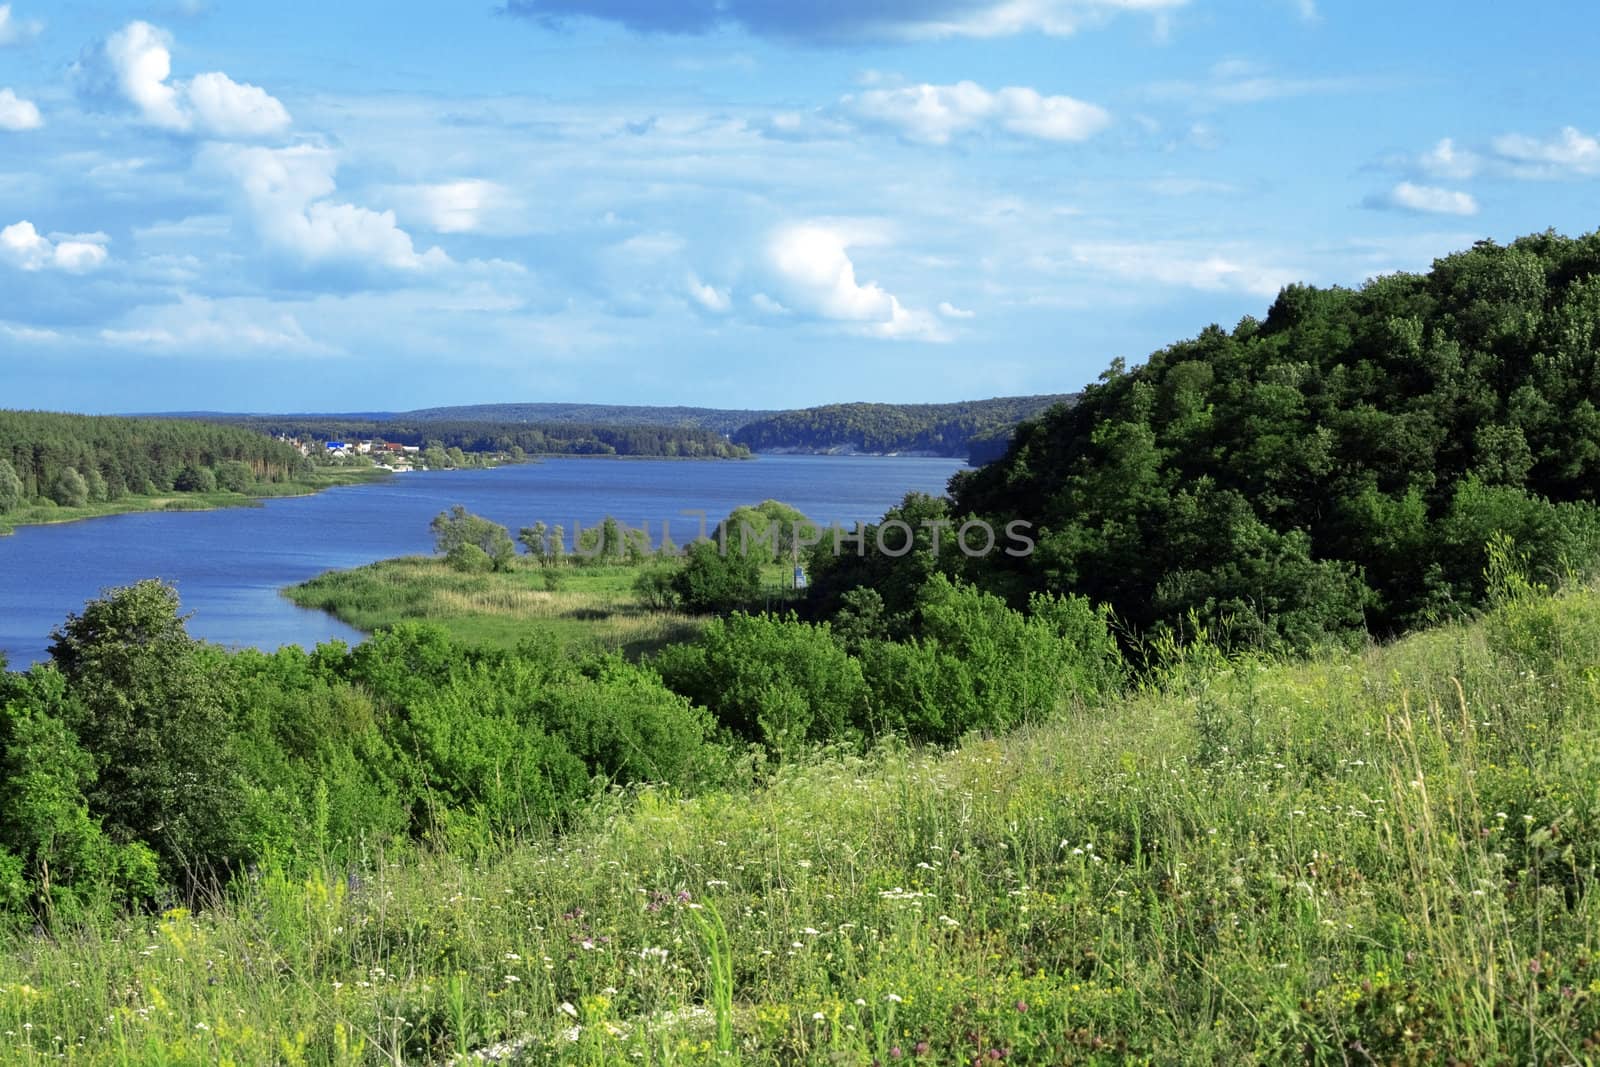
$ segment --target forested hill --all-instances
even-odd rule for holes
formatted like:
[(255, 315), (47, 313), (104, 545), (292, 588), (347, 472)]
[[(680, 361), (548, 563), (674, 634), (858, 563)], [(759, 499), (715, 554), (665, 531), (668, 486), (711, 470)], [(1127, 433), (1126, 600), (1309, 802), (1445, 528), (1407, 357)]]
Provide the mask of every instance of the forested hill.
[(129, 493), (159, 493), (173, 490), (186, 471), (219, 472), (239, 483), (288, 481), (303, 469), (304, 461), (297, 450), (248, 429), (174, 419), (142, 419), (0, 410), (0, 513), (35, 499), (91, 502), (116, 500)]
[[(1262, 321), (1247, 317), (1230, 331), (1216, 326), (1160, 351), (1133, 371), (1116, 364), (1075, 403), (1023, 424), (1001, 461), (956, 476), (952, 512), (1036, 523), (1037, 550), (1026, 560), (993, 554), (971, 576), (1017, 600), (1036, 590), (1078, 593), (1108, 604), (1131, 629), (1188, 628), (1191, 615), (1244, 643), (1306, 647), (1330, 636), (1388, 633), (1469, 611), (1484, 600), (1491, 573), (1519, 569), (1518, 556), (1545, 581), (1594, 568), (1600, 542), (1600, 233), (1572, 239), (1545, 232), (1502, 246), (1488, 242), (1436, 261), (1428, 274), (1396, 274), (1352, 289), (1293, 286), (1283, 290)], [(833, 574), (823, 586), (896, 589), (895, 574)], [(1492, 554), (1485, 547), (1502, 533), (1515, 545)], [(938, 566), (968, 566), (948, 552)], [(898, 570), (928, 565), (908, 556)], [(868, 566), (845, 560), (844, 572)]]
[(763, 410), (732, 410), (675, 406), (666, 407), (577, 403), (507, 403), (421, 409), (388, 417), (407, 422), (584, 424), (594, 426), (651, 426), (710, 430), (726, 435), (751, 422), (775, 413)]
[(376, 420), (342, 416), (300, 416), (208, 416), (267, 434), (324, 440), (377, 438), (398, 444), (422, 446), (433, 441), (468, 452), (510, 452), (516, 449), (532, 454), (599, 455), (710, 458), (743, 458), (749, 453), (714, 430), (666, 425), (597, 425), (574, 423), (526, 424), (475, 421), (430, 421), (401, 416)]
[[(806, 452), (922, 453), (944, 456), (971, 456), (975, 441), (1004, 441), (1015, 424), (1074, 398), (1069, 394), (1000, 398), (959, 403), (918, 405), (858, 403), (837, 404), (779, 413), (744, 426), (735, 432), (732, 439), (756, 452), (792, 451)], [(980, 462), (996, 451), (991, 443), (976, 458)]]

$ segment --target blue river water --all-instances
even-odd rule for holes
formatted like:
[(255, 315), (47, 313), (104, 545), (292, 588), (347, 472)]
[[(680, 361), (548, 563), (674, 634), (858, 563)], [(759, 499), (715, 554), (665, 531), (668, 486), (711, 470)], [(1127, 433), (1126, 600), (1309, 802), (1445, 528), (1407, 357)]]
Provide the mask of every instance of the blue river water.
[(770, 456), (745, 461), (558, 459), (491, 470), (402, 474), (382, 483), (333, 489), (313, 496), (268, 500), (260, 507), (118, 516), (56, 526), (24, 527), (0, 541), (0, 651), (15, 670), (45, 657), (51, 631), (103, 590), (154, 577), (176, 584), (193, 635), (228, 646), (272, 649), (287, 644), (311, 645), (331, 639), (359, 641), (362, 635), (324, 613), (298, 608), (279, 594), (282, 588), (322, 573), (395, 556), (431, 552), (428, 522), (455, 503), (515, 530), (538, 521), (564, 525), (571, 546), (574, 525), (592, 526), (608, 515), (635, 526), (648, 522), (653, 539), (669, 521), (675, 543), (686, 544), (699, 532), (699, 519), (680, 513), (702, 509), (713, 524), (737, 506), (775, 497), (823, 524), (874, 521), (911, 490), (940, 494), (962, 461), (935, 458)]

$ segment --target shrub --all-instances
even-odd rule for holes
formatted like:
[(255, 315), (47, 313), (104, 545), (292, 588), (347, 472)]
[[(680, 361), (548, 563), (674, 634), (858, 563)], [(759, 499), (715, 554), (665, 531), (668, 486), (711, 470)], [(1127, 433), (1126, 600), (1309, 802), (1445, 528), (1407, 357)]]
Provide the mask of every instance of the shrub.
[(9, 460), (0, 459), (0, 514), (20, 507), (25, 498), (25, 488)]
[(714, 541), (702, 540), (689, 546), (683, 563), (672, 579), (672, 589), (683, 610), (695, 613), (722, 613), (750, 606), (760, 595), (760, 566), (757, 559), (730, 548), (725, 554)]
[(216, 466), (216, 485), (225, 490), (242, 494), (250, 492), (256, 481), (254, 472), (248, 463), (232, 459)]
[(207, 493), (216, 491), (218, 483), (215, 473), (208, 467), (196, 465), (184, 466), (173, 481), (173, 489), (182, 492)]
[(866, 728), (867, 690), (859, 665), (835, 642), (829, 626), (800, 623), (792, 614), (786, 618), (735, 613), (726, 619), (713, 620), (694, 643), (668, 646), (652, 663), (669, 688), (710, 709), (718, 724), (745, 740), (759, 741), (781, 754), (805, 743), (846, 739)]
[(477, 544), (464, 543), (455, 545), (446, 556), (446, 562), (452, 569), (465, 574), (484, 574), (495, 570), (495, 561)]

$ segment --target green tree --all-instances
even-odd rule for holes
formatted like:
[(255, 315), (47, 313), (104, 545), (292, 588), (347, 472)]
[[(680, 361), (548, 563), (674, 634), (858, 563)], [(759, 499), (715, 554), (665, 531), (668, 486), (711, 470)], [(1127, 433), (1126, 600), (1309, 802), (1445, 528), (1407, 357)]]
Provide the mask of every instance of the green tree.
[(218, 487), (228, 491), (243, 494), (249, 493), (255, 485), (255, 475), (249, 464), (238, 460), (229, 460), (216, 465), (216, 480)]
[(25, 489), (21, 480), (9, 460), (0, 457), (0, 513), (14, 510), (21, 506), (25, 498)]
[(86, 481), (75, 468), (67, 467), (60, 472), (51, 488), (50, 498), (63, 507), (85, 507), (89, 501), (89, 489)]
[(476, 548), (489, 560), (493, 570), (507, 570), (514, 566), (516, 553), (515, 544), (506, 528), (487, 519), (468, 512), (462, 505), (455, 505), (450, 511), (439, 514), (430, 524), (437, 552), (458, 562), (467, 558), (461, 551), (465, 545)]
[(714, 541), (700, 540), (689, 546), (683, 563), (673, 577), (672, 588), (678, 602), (684, 610), (694, 613), (721, 613), (752, 606), (761, 594), (760, 565), (757, 558), (732, 551), (724, 553)]
[(207, 493), (216, 491), (218, 482), (215, 474), (209, 467), (198, 465), (190, 465), (183, 468), (174, 481), (174, 489), (181, 492)]
[(87, 791), (92, 813), (102, 818), (114, 841), (141, 841), (158, 853), (167, 878), (192, 884), (213, 879), (249, 857), (238, 805), (242, 781), (229, 718), (223, 701), (217, 655), (188, 637), (175, 590), (155, 580), (108, 592), (52, 633), (51, 659), (67, 680), (72, 694), (63, 715), (85, 752), (93, 759), (96, 778)]

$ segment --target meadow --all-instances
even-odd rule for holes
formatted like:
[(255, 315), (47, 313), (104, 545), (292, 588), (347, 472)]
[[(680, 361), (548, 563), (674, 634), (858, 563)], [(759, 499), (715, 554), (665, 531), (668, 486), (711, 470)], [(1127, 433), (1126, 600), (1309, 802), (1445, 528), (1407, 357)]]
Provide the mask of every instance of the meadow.
[(293, 875), (264, 863), (210, 905), (20, 937), (0, 956), (0, 1058), (10, 1063), (292, 1064), (565, 1063), (581, 1064), (1600, 1063), (1600, 594), (1589, 588), (1551, 595), (1513, 584), (1485, 614), (1384, 645), (1297, 661), (1225, 655), (1204, 640), (1160, 650), (1160, 668), (1116, 697), (1064, 704), (1049, 720), (942, 750), (885, 743), (864, 753), (828, 748), (778, 765), (751, 753), (723, 787), (688, 798), (650, 786), (611, 789), (584, 807), (562, 832), (399, 849), (350, 866), (330, 860)]
[[(705, 623), (702, 617), (646, 605), (634, 587), (641, 570), (656, 563), (569, 563), (544, 568), (525, 561), (511, 570), (464, 574), (439, 557), (409, 556), (325, 574), (284, 591), (298, 606), (325, 611), (358, 629), (371, 632), (406, 621), (441, 625), (456, 641), (473, 646), (510, 649), (536, 632), (552, 635), (563, 645), (576, 649), (617, 650), (634, 657), (694, 637)], [(768, 606), (776, 607), (787, 599), (781, 583), (788, 569), (773, 563), (763, 570)]]

